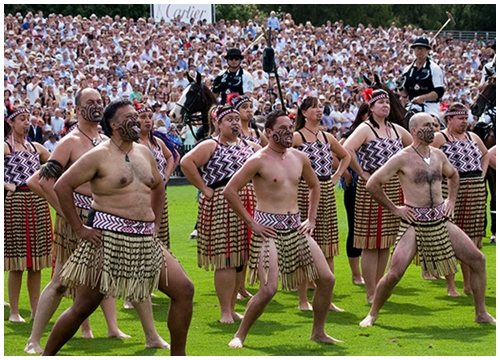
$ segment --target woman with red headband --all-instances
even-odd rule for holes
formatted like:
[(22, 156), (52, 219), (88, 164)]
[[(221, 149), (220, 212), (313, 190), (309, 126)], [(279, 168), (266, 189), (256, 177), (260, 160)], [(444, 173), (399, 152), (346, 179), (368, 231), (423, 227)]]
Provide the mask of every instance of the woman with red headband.
[[(486, 212), (486, 192), (484, 178), (489, 165), (489, 156), (488, 151), (481, 139), (476, 134), (467, 131), (468, 121), (468, 109), (461, 103), (456, 102), (451, 104), (445, 112), (444, 117), (447, 125), (446, 129), (436, 134), (434, 140), (430, 145), (440, 149), (444, 153), (460, 175), (460, 183), (454, 213), (454, 223), (468, 235), (478, 248), (482, 248), (482, 242)], [(461, 265), (463, 276), (465, 294), (472, 294), (470, 279), (470, 268), (462, 263)], [(446, 276), (448, 296), (460, 296), (454, 284), (454, 275)], [(443, 182), (443, 197), (447, 194), (447, 183)]]
[(26, 322), (19, 313), (19, 298), (23, 275), (23, 271), (28, 270), (27, 282), (31, 311), (31, 318), (34, 318), (40, 293), (41, 279), (41, 269), (51, 267), (51, 259), (50, 255), (53, 232), (48, 202), (31, 191), (26, 184), (27, 179), (39, 169), (41, 163), (45, 163), (51, 154), (41, 144), (34, 142), (27, 142), (26, 137), (30, 128), (30, 110), (22, 107), (7, 110), (9, 114), (4, 124), (7, 135), (4, 146), (4, 270), (9, 271), (8, 286), (8, 293), (10, 305), (9, 321), (16, 322)]
[[(243, 267), (249, 256), (249, 239), (251, 231), (232, 209), (222, 194), (225, 186), (236, 172), (254, 152), (262, 147), (258, 145), (239, 138), (241, 127), (240, 113), (232, 106), (223, 105), (210, 112), (213, 116), (212, 122), (216, 128), (212, 136), (201, 142), (181, 159), (181, 166), (184, 174), (191, 184), (197, 187), (201, 192), (199, 199), (197, 228), (198, 266), (207, 269), (215, 269), (214, 282), (221, 309), (221, 323), (231, 323), (243, 317), (234, 311), (239, 285), (241, 281)], [(241, 199), (249, 213), (253, 214), (256, 200), (252, 184), (249, 184), (239, 192)]]
[[(378, 204), (371, 196), (366, 189), (366, 184), (371, 175), (391, 157), (401, 150), (412, 143), (412, 138), (409, 132), (400, 126), (387, 121), (390, 111), (390, 99), (388, 93), (382, 90), (365, 89), (364, 96), (370, 107), (370, 114), (367, 121), (358, 126), (344, 144), (344, 148), (348, 151), (351, 156), (350, 167), (359, 175), (356, 193), (354, 228), (354, 247), (363, 249), (361, 260), (362, 273), (366, 288), (366, 301), (372, 304), (377, 283), (384, 274), (389, 256), (389, 248), (394, 245), (398, 231), (400, 219)], [(396, 175), (386, 186), (384, 190), (395, 204), (401, 204), (403, 200), (403, 195)]]

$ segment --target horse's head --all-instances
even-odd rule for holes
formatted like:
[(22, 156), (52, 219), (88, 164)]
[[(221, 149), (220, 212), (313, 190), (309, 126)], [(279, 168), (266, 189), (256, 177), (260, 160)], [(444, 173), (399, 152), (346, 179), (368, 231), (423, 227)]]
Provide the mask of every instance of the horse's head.
[(381, 89), (385, 91), (389, 94), (390, 99), (391, 109), (388, 119), (392, 122), (400, 125), (407, 128), (406, 114), (406, 110), (400, 101), (398, 95), (393, 92), (380, 78), (378, 74), (374, 74), (373, 81), (364, 75), (363, 76), (364, 81), (367, 85), (373, 89)]
[(471, 110), (472, 114), (479, 117), (486, 109), (493, 109), (496, 105), (496, 75), (492, 73), (490, 69), (487, 69), (488, 76), (487, 77), (488, 80), (480, 86), (479, 91), (479, 95), (471, 106)]

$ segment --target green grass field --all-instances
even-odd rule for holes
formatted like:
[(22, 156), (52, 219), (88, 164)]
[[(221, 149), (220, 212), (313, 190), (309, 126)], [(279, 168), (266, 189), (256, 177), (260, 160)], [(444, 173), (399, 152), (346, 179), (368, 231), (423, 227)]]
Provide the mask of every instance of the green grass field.
[[(312, 323), (312, 312), (298, 311), (297, 292), (279, 291), (249, 333), (243, 349), (229, 349), (227, 345), (240, 324), (222, 324), (218, 322), (220, 314), (213, 284), (213, 273), (198, 268), (196, 264), (196, 242), (188, 239), (196, 218), (196, 188), (189, 186), (168, 187), (172, 251), (183, 266), (195, 285), (194, 311), (188, 338), (187, 355), (220, 356), (264, 356), (268, 355), (289, 356), (357, 356), (368, 355), (391, 356), (439, 355), (494, 356), (496, 352), (496, 327), (492, 325), (479, 325), (474, 322), (473, 300), (471, 296), (452, 298), (446, 296), (446, 285), (444, 280), (432, 281), (422, 281), (420, 268), (411, 265), (390, 299), (385, 305), (375, 326), (371, 328), (362, 328), (357, 325), (367, 314), (369, 306), (365, 301), (364, 287), (353, 285), (345, 252), (345, 240), (347, 233), (347, 224), (342, 200), (343, 192), (337, 190), (337, 197), (340, 237), (340, 256), (335, 258), (335, 270), (336, 282), (333, 299), (336, 305), (344, 309), (344, 313), (328, 313), (326, 329), (328, 334), (345, 342), (333, 345), (318, 344), (309, 340)], [(164, 356), (170, 354), (167, 350), (144, 349), (144, 336), (135, 310), (123, 310), (123, 300), (117, 300), (119, 329), (130, 335), (131, 339), (108, 339), (106, 325), (100, 307), (90, 318), (95, 339), (82, 339), (80, 332), (62, 348), (59, 355), (87, 356), (92, 355), (151, 355)], [(23, 324), (4, 321), (4, 355), (14, 356), (25, 355), (23, 349), (31, 330), (31, 322)], [(488, 244), (489, 235), (484, 241), (483, 251), (487, 259), (487, 279), (486, 302), (488, 311), (496, 318), (496, 261), (495, 246)], [(159, 297), (152, 300), (159, 305), (153, 308), (157, 330), (163, 338), (170, 341), (166, 321), (169, 298), (159, 292)], [(50, 330), (60, 313), (72, 304), (69, 299), (63, 299), (61, 305), (46, 330), (42, 339), (42, 348), (45, 344)], [(30, 314), (27, 291), (23, 283), (20, 303), (21, 315), (27, 320)], [(42, 289), (50, 280), (50, 268), (43, 271)], [(238, 300), (236, 310), (243, 314), (247, 300)], [(463, 284), (460, 273), (456, 279), (457, 287), (461, 292)], [(7, 300), (7, 272), (4, 276), (4, 299)], [(4, 319), (8, 319), (8, 308), (4, 308)], [(255, 293), (258, 287), (249, 287), (250, 292)]]

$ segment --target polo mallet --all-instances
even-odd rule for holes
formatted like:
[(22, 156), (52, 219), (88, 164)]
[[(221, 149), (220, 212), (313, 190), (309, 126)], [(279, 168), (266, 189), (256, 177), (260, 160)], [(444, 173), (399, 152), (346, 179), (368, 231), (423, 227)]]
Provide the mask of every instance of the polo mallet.
[(440, 33), (448, 24), (451, 21), (455, 26), (456, 24), (456, 23), (453, 17), (450, 12), (446, 12), (448, 19), (444, 24), (437, 32), (430, 41), (430, 43), (432, 43)]
[(247, 47), (242, 53), (242, 55), (244, 55), (256, 44), (264, 37), (264, 32), (263, 32), (250, 44)]

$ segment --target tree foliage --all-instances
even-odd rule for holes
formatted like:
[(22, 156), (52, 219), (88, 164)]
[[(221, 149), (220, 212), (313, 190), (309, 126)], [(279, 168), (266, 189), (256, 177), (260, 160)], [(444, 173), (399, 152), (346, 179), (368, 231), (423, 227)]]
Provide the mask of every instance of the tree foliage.
[[(283, 11), (291, 14), (296, 24), (310, 22), (315, 26), (320, 26), (329, 20), (333, 23), (342, 19), (345, 25), (357, 26), (360, 22), (365, 25), (370, 23), (375, 27), (389, 27), (394, 20), (397, 26), (409, 25), (427, 30), (438, 30), (448, 19), (446, 12), (450, 12), (456, 21), (456, 25), (450, 22), (445, 29), (450, 30), (479, 31), (496, 31), (496, 4), (437, 4), (433, 5), (409, 4), (374, 4), (370, 5), (350, 4), (240, 4), (216, 4), (216, 20), (224, 19), (246, 21), (257, 15), (261, 17), (267, 17), (272, 9), (279, 15)], [(23, 15), (30, 11), (35, 12), (41, 9), (45, 15), (52, 13), (67, 15), (74, 15), (79, 14), (83, 17), (89, 17), (92, 13), (99, 17), (107, 15), (111, 16), (118, 15), (136, 19), (140, 17), (149, 17), (151, 7), (147, 4), (130, 5), (78, 4), (4, 4), (4, 14), (19, 12)]]

